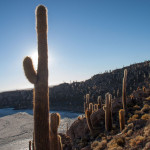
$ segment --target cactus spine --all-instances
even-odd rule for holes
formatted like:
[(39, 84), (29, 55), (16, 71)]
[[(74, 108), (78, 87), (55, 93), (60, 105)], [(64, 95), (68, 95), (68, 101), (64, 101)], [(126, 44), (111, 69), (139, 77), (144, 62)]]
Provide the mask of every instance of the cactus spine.
[(58, 129), (60, 122), (60, 115), (57, 113), (52, 113), (51, 116), (51, 121), (50, 125), (51, 131), (50, 130), (51, 138), (51, 150), (62, 150), (63, 148), (62, 147), (61, 138), (58, 134)]
[(47, 25), (47, 9), (43, 6), (41, 5), (37, 7), (36, 12), (36, 25), (38, 44), (38, 67), (36, 72), (34, 68), (32, 61), (30, 57), (26, 57), (23, 62), (24, 71), (27, 78), (30, 82), (34, 84), (33, 100), (34, 120), (34, 135), (35, 149), (38, 150), (50, 150), (50, 139), (49, 130), (50, 132), (49, 125), (49, 98), (48, 79), (48, 54), (47, 35), (48, 28)]
[(124, 109), (120, 109), (119, 113), (119, 117), (120, 127), (120, 131), (122, 131), (125, 127), (125, 110)]
[(126, 107), (126, 89), (127, 75), (127, 69), (125, 69), (124, 72), (123, 82), (122, 89), (122, 100), (123, 108), (125, 111)]
[(107, 132), (111, 130), (112, 128), (112, 107), (111, 98), (112, 98), (111, 94), (107, 93), (105, 96), (105, 106), (103, 106), (103, 110), (105, 111), (105, 129)]

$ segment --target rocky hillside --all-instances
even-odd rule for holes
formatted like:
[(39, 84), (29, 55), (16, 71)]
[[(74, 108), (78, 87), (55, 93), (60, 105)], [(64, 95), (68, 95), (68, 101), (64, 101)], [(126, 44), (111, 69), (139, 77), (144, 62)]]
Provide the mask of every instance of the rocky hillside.
[[(128, 69), (127, 84), (127, 93), (128, 95), (139, 87), (141, 88), (142, 86), (149, 87), (150, 75), (150, 61), (146, 61), (146, 62), (139, 63), (128, 66), (121, 69), (118, 69), (100, 74), (95, 75), (89, 79), (83, 82), (74, 82), (69, 84), (67, 83), (61, 84), (57, 86), (51, 87), (49, 92), (50, 96), (50, 109), (53, 110), (65, 110), (83, 112), (84, 95), (88, 93), (90, 94), (90, 101), (92, 102), (96, 102), (99, 95), (101, 95), (104, 100), (104, 97), (105, 93), (109, 92), (110, 93), (115, 97), (120, 97), (122, 93), (122, 81), (124, 69)], [(0, 108), (11, 107), (17, 109), (21, 109), (32, 108), (32, 90), (20, 90), (16, 91), (4, 92), (0, 93)]]
[[(131, 94), (132, 95), (127, 96), (127, 106), (125, 110), (124, 122), (125, 126), (121, 131), (120, 125), (121, 119), (119, 116), (119, 110), (123, 107), (121, 98), (113, 99), (112, 102), (112, 113), (111, 118), (112, 116), (112, 122), (111, 120), (112, 125), (110, 131), (106, 130), (106, 120), (110, 118), (105, 114), (104, 108), (107, 104), (103, 104), (104, 107), (99, 108), (101, 109), (95, 110), (93, 111), (90, 117), (89, 118), (86, 114), (86, 117), (78, 117), (78, 120), (77, 120), (72, 124), (67, 132), (67, 135), (71, 138), (72, 144), (72, 150), (128, 150), (150, 150), (150, 88), (145, 89), (147, 88), (139, 89), (139, 88), (135, 91)], [(91, 123), (91, 127), (90, 125), (88, 119), (90, 119)]]

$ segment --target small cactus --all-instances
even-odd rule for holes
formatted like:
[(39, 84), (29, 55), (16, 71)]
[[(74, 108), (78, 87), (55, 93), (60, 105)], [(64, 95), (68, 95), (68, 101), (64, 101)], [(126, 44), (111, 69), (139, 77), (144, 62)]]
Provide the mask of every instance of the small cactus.
[(146, 89), (144, 85), (143, 90), (143, 92), (146, 92)]
[(123, 82), (122, 89), (122, 100), (123, 108), (125, 111), (126, 107), (126, 89), (127, 75), (127, 69), (125, 69), (124, 72)]
[(86, 106), (88, 110), (89, 104), (90, 95), (88, 94), (86, 94)]
[(38, 150), (49, 150), (50, 148), (50, 139), (49, 130), (50, 132), (49, 125), (49, 97), (48, 78), (48, 53), (47, 34), (48, 27), (47, 22), (47, 8), (42, 5), (41, 5), (37, 7), (36, 12), (36, 25), (38, 44), (38, 67), (36, 72), (33, 66), (32, 60), (30, 57), (26, 57), (23, 62), (24, 71), (27, 78), (30, 82), (34, 84), (33, 100), (34, 120), (34, 141), (35, 149)]
[(34, 139), (35, 139), (34, 136), (34, 131), (33, 133), (33, 137), (32, 146), (32, 150), (35, 150), (35, 147), (34, 142), (35, 144)]
[(50, 133), (51, 137), (50, 135), (51, 139), (51, 150), (62, 150), (63, 148), (62, 147), (61, 138), (58, 134), (58, 129), (60, 122), (60, 115), (57, 113), (52, 113), (51, 115), (50, 130), (51, 128)]
[(98, 104), (98, 109), (102, 108), (102, 97), (100, 96), (99, 95), (97, 100)]
[(105, 129), (107, 132), (111, 130), (112, 128), (112, 107), (111, 98), (112, 98), (111, 94), (107, 93), (106, 92), (105, 99), (105, 106), (103, 106), (103, 110), (105, 111)]
[(94, 104), (94, 111), (98, 111), (98, 104)]
[(125, 127), (125, 110), (124, 109), (120, 109), (119, 113), (119, 117), (120, 127), (120, 131), (122, 131)]
[(85, 101), (84, 104), (84, 112), (86, 112), (87, 106)]
[(89, 109), (88, 109), (92, 115), (93, 111), (93, 104), (91, 102), (89, 105)]
[(29, 150), (31, 150), (32, 144), (31, 140), (30, 142), (29, 140)]

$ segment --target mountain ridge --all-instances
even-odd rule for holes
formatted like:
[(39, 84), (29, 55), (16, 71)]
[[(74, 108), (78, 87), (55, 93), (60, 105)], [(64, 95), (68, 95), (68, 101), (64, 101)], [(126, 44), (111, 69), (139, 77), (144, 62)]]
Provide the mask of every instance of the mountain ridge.
[[(51, 110), (63, 110), (70, 111), (83, 112), (84, 95), (89, 94), (90, 94), (90, 101), (94, 103), (97, 101), (97, 98), (100, 94), (104, 100), (104, 97), (107, 92), (111, 93), (114, 97), (121, 97), (122, 93), (122, 81), (124, 70), (125, 69), (129, 70), (128, 71), (127, 84), (127, 92), (128, 96), (130, 94), (139, 87), (141, 88), (142, 86), (149, 87), (150, 75), (150, 61), (144, 61), (146, 62), (142, 62), (130, 65), (122, 68), (99, 74), (94, 75), (89, 79), (80, 82), (64, 83), (51, 87), (49, 87), (50, 107)], [(16, 109), (31, 109), (33, 108), (32, 95), (32, 89), (28, 90), (21, 90), (2, 92), (0, 94), (0, 108), (4, 108), (9, 107)]]

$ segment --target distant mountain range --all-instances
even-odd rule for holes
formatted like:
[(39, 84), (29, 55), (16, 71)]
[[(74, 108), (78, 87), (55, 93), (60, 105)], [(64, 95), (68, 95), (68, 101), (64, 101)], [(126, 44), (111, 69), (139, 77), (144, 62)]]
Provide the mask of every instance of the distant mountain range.
[[(128, 95), (138, 88), (139, 87), (141, 88), (142, 86), (149, 87), (150, 77), (150, 61), (146, 61), (141, 63), (137, 63), (132, 65), (111, 71), (100, 74), (95, 75), (89, 79), (83, 82), (64, 83), (59, 85), (50, 87), (49, 89), (50, 105), (50, 109), (53, 110), (63, 110), (70, 111), (83, 112), (84, 96), (85, 94), (89, 93), (90, 95), (90, 101), (95, 103), (97, 102), (97, 98), (100, 94), (104, 100), (104, 95), (108, 92), (112, 94), (113, 98), (120, 97), (121, 97), (122, 93), (122, 81), (123, 77), (124, 69), (128, 69), (127, 82), (127, 93)], [(33, 101), (32, 96), (32, 90), (16, 90), (18, 91), (14, 91), (4, 92), (0, 93), (0, 108), (4, 108), (9, 107), (16, 109), (23, 109), (32, 108)]]

